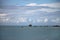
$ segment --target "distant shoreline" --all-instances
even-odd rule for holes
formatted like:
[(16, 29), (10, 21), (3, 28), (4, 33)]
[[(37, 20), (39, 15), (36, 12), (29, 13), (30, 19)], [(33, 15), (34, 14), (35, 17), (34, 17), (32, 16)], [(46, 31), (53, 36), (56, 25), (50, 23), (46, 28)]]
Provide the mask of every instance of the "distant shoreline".
[(26, 26), (22, 25), (24, 26), (16, 25), (0, 25), (0, 27), (5, 26), (12, 27), (10, 26), (16, 27), (14, 26), (21, 27), (60, 27), (60, 25), (55, 25), (47, 26), (49, 25), (37, 26), (38, 25), (33, 26), (29, 26), (29, 25)]

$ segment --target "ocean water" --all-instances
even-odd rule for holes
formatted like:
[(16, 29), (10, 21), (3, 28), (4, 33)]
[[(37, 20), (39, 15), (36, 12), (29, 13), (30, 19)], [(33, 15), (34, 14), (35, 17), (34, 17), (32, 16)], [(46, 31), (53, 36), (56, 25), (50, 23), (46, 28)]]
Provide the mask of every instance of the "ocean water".
[(26, 27), (16, 26), (1, 26), (0, 29), (0, 40), (60, 40), (60, 27), (30, 27), (26, 26), (28, 27), (24, 26)]

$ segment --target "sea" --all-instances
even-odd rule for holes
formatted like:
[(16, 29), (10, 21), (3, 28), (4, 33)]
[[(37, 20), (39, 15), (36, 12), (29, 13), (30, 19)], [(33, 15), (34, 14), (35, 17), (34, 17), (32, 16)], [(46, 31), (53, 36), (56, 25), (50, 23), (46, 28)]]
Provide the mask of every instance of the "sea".
[(37, 27), (39, 26), (35, 27), (31, 26), (33, 27), (25, 26), (0, 26), (0, 40), (60, 40), (60, 27)]

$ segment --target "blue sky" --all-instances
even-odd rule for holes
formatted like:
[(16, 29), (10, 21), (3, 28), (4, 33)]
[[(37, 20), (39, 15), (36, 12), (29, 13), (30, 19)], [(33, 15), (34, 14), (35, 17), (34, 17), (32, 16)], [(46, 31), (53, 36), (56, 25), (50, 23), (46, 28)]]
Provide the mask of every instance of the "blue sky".
[(34, 25), (60, 25), (60, 0), (2, 0), (1, 3), (0, 7), (1, 6), (3, 7), (1, 8), (0, 9), (0, 25), (29, 25), (30, 23)]
[(42, 4), (49, 3), (60, 2), (60, 0), (2, 0), (2, 5), (15, 5), (24, 6), (26, 4), (31, 3), (35, 3)]

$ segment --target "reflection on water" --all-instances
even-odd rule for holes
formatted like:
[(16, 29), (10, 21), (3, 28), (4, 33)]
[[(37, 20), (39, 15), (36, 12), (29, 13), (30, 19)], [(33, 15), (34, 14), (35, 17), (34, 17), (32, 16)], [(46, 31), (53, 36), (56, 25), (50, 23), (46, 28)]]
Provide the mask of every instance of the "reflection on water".
[(0, 40), (60, 40), (60, 27), (23, 27), (11, 26), (10, 27), (6, 26), (2, 26), (1, 28), (0, 26)]

